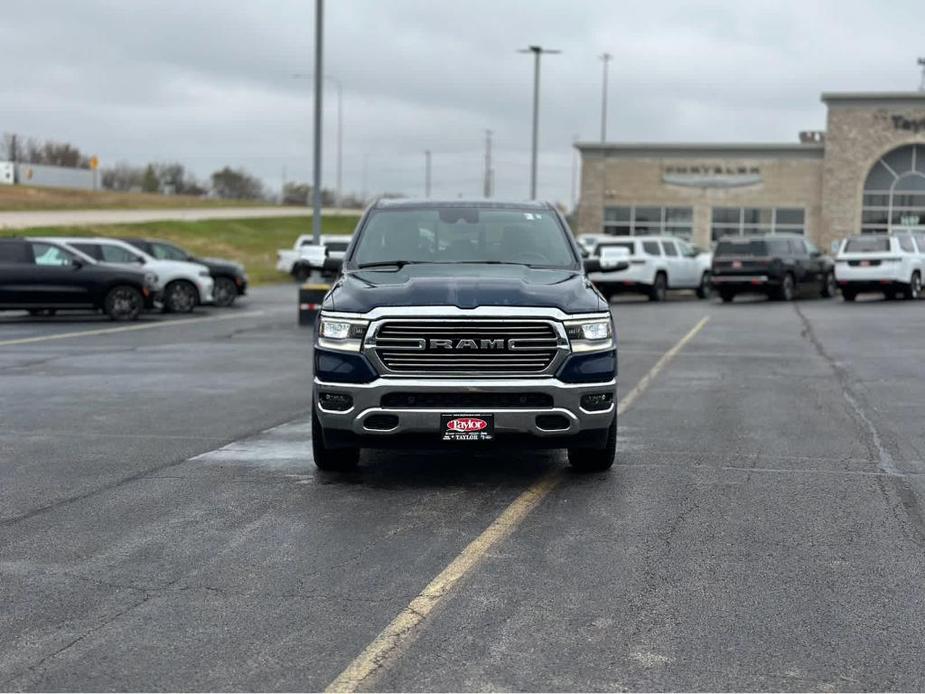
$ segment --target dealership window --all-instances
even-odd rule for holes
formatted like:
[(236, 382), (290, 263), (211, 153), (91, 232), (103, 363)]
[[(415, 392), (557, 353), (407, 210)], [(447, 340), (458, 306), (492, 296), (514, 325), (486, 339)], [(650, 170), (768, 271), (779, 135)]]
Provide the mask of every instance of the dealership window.
[(896, 227), (925, 228), (925, 145), (908, 145), (893, 150), (882, 157), (873, 165), (865, 181), (862, 203), (861, 229), (863, 233), (885, 233)]
[(733, 207), (717, 207), (712, 209), (712, 219), (711, 234), (713, 241), (729, 235), (748, 235), (782, 233), (805, 233), (805, 210), (800, 208), (755, 208)]
[(607, 207), (604, 211), (604, 233), (618, 236), (643, 235), (658, 235), (665, 234), (690, 239), (693, 232), (693, 207), (632, 206), (623, 206), (621, 207)]

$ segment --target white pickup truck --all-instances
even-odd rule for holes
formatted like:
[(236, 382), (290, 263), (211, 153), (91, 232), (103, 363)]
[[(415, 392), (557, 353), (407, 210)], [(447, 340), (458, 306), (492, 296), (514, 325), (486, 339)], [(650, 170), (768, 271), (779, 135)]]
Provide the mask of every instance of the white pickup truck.
[(298, 236), (292, 249), (282, 249), (278, 251), (277, 270), (290, 274), (298, 281), (303, 282), (308, 279), (313, 269), (321, 269), (327, 257), (342, 261), (351, 239), (351, 235), (322, 235), (320, 239), (320, 245), (314, 245), (312, 235), (307, 234)]

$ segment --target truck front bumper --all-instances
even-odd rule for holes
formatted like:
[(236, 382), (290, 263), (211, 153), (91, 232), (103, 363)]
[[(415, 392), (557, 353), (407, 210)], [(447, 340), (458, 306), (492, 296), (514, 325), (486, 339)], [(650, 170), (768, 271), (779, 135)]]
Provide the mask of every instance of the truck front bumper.
[[(441, 414), (493, 414), (495, 435), (501, 440), (510, 435), (523, 435), (536, 440), (577, 437), (588, 432), (606, 432), (612, 423), (616, 406), (616, 379), (595, 383), (565, 383), (554, 377), (506, 379), (426, 379), (381, 377), (367, 384), (325, 382), (315, 378), (314, 383), (314, 399), (318, 418), (327, 439), (329, 432), (351, 433), (351, 438), (366, 439), (366, 445), (373, 446), (404, 435), (433, 435), (435, 444), (440, 442)], [(339, 410), (325, 408), (321, 400), (324, 393), (349, 396), (350, 408)], [(603, 404), (599, 400), (589, 409), (586, 396), (603, 396)]]

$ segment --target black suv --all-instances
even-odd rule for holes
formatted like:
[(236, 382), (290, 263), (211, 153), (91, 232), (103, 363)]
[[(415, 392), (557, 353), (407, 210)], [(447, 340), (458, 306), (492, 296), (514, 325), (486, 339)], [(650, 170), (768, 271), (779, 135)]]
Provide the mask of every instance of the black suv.
[(833, 261), (801, 236), (793, 234), (776, 234), (767, 236), (724, 237), (718, 243), (714, 251), (711, 276), (711, 282), (723, 302), (731, 302), (738, 293), (762, 293), (773, 299), (789, 301), (798, 295), (819, 295), (823, 297), (833, 297), (836, 291), (836, 286)]
[(143, 309), (152, 307), (157, 278), (154, 274), (137, 269), (97, 262), (87, 256), (51, 242), (20, 238), (0, 239), (0, 310), (26, 310), (35, 315), (45, 312), (52, 314), (58, 310), (87, 309), (101, 310), (114, 320), (123, 321), (137, 319)]
[(134, 246), (145, 253), (159, 260), (166, 260), (198, 263), (207, 267), (214, 281), (213, 297), (215, 305), (221, 307), (231, 306), (239, 296), (246, 294), (248, 277), (243, 266), (237, 263), (225, 259), (196, 257), (174, 244), (154, 239), (132, 238), (123, 238), (122, 241)]

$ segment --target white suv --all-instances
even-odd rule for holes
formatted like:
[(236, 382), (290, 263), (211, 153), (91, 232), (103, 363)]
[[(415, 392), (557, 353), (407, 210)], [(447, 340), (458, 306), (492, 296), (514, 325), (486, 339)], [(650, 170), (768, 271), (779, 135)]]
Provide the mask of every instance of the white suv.
[(846, 301), (854, 301), (859, 293), (868, 292), (883, 293), (887, 299), (893, 299), (900, 294), (906, 299), (917, 299), (921, 296), (923, 270), (925, 259), (921, 238), (917, 239), (910, 234), (895, 233), (891, 234), (866, 234), (845, 239), (839, 244), (835, 260), (835, 274), (837, 283)]
[(140, 264), (158, 276), (156, 300), (163, 304), (164, 312), (189, 313), (198, 305), (212, 303), (214, 282), (207, 267), (197, 263), (156, 259), (131, 245), (120, 240), (105, 238), (73, 237), (69, 238), (55, 237), (55, 241), (62, 243), (99, 261), (118, 264)]
[(699, 298), (707, 298), (710, 294), (710, 271), (712, 254), (700, 251), (685, 241), (671, 236), (651, 236), (617, 237), (608, 236), (597, 244), (593, 256), (600, 256), (600, 248), (616, 246), (628, 250), (630, 266), (626, 270), (614, 272), (589, 273), (589, 278), (608, 299), (616, 293), (643, 293), (653, 301), (664, 301), (667, 290), (695, 290)]

